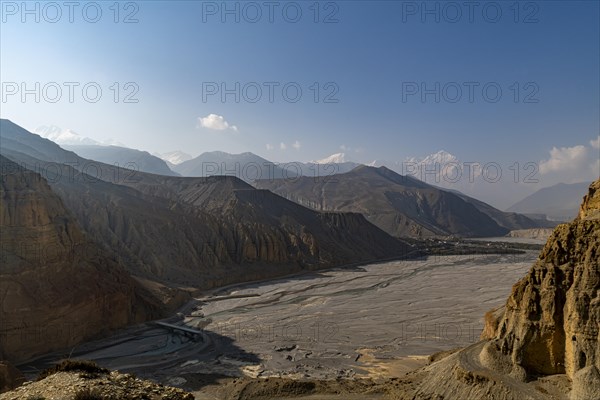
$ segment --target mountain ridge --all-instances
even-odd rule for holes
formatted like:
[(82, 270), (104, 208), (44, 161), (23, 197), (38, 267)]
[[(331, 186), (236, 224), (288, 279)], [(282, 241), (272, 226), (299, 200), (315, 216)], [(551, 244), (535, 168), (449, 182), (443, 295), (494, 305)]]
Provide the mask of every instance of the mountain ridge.
[[(329, 216), (297, 205), (276, 195), (261, 193), (238, 178), (230, 176), (216, 176), (203, 178), (171, 177), (137, 172), (129, 177), (127, 171), (101, 163), (94, 163), (99, 178), (89, 177), (84, 173), (87, 160), (63, 149), (7, 122), (2, 122), (2, 153), (26, 165), (42, 164), (40, 168), (44, 174), (50, 174), (50, 169), (60, 168), (59, 178), (50, 183), (92, 238), (106, 247), (118, 249), (119, 256), (136, 275), (169, 283), (185, 284), (206, 288), (242, 281), (244, 276), (251, 280), (354, 262), (407, 255), (408, 245), (390, 237), (360, 217), (351, 215)], [(74, 166), (49, 164), (44, 170), (44, 161), (59, 163), (64, 157)], [(18, 151), (13, 148), (44, 156), (42, 161)], [(13, 140), (20, 136), (22, 141), (31, 145), (23, 147)], [(172, 245), (160, 245), (163, 236)], [(150, 240), (151, 245), (144, 245), (145, 238)], [(260, 202), (266, 199), (268, 207)], [(35, 150), (38, 142), (41, 151)], [(352, 228), (345, 231), (342, 226)]]
[(393, 236), (408, 236), (412, 237), (454, 235), (465, 236), (501, 236), (516, 228), (537, 227), (536, 223), (525, 217), (508, 215), (484, 203), (460, 194), (435, 187), (412, 177), (398, 174), (387, 167), (375, 167), (360, 165), (349, 172), (328, 177), (313, 178), (303, 177), (286, 180), (260, 180), (255, 182), (256, 187), (270, 190), (292, 200), (318, 210), (341, 211), (350, 211), (363, 213), (369, 220)]
[(546, 215), (550, 218), (562, 221), (567, 221), (573, 219), (577, 214), (581, 196), (585, 193), (591, 182), (580, 182), (571, 184), (560, 183), (540, 189), (532, 194), (531, 194), (506, 209), (510, 212), (516, 212), (524, 214), (542, 214)]
[(165, 161), (147, 152), (118, 146), (84, 145), (63, 145), (62, 148), (72, 151), (84, 158), (91, 160), (113, 165), (118, 165), (128, 169), (161, 175), (172, 176), (177, 176), (180, 174), (174, 173)]
[[(100, 247), (85, 234), (59, 197), (39, 174), (23, 168), (0, 155), (2, 174), (0, 185), (0, 215), (2, 230), (0, 251), (2, 260), (0, 290), (4, 305), (0, 311), (2, 323), (2, 333), (0, 343), (0, 354), (15, 363), (50, 351), (64, 348), (133, 323), (159, 317), (162, 313), (162, 306), (125, 271), (124, 267), (113, 259), (111, 254)], [(90, 287), (85, 282), (96, 282)]]

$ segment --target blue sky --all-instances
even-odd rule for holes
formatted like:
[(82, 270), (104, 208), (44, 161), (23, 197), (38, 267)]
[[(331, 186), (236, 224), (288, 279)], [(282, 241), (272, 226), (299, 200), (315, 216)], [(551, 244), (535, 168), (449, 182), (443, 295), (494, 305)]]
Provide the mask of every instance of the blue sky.
[[(570, 148), (585, 146), (587, 154), (580, 181), (596, 174), (589, 166), (599, 151), (589, 143), (599, 136), (600, 11), (598, 1), (477, 2), (471, 16), (464, 2), (426, 2), (435, 13), (422, 14), (422, 2), (384, 1), (274, 2), (272, 22), (265, 2), (227, 2), (226, 8), (239, 9), (238, 22), (235, 14), (222, 15), (224, 2), (178, 1), (121, 2), (116, 24), (114, 2), (98, 2), (103, 15), (93, 24), (97, 7), (86, 2), (77, 3), (71, 24), (67, 8), (58, 2), (62, 15), (55, 24), (56, 9), (31, 1), (28, 8), (39, 7), (39, 23), (33, 14), (23, 14), (22, 3), (2, 1), (0, 72), (3, 85), (2, 116), (31, 129), (50, 123), (98, 140), (113, 138), (132, 147), (155, 152), (180, 149), (193, 155), (212, 150), (235, 152), (251, 151), (274, 161), (311, 160), (344, 150), (349, 158), (362, 162), (380, 159), (395, 161), (444, 149), (464, 160), (510, 162), (553, 162), (550, 152), (556, 146), (558, 163), (569, 164)], [(47, 102), (43, 92), (39, 104), (31, 94), (23, 102), (19, 93), (7, 95), (7, 84), (24, 82), (29, 89), (55, 81), (63, 87), (62, 97), (55, 103)], [(240, 103), (230, 94), (222, 101), (219, 94), (203, 97), (203, 90), (212, 82), (232, 88), (239, 82)], [(94, 81), (102, 90), (102, 97), (96, 104), (83, 99), (81, 86)], [(299, 102), (286, 101), (282, 88), (286, 83), (292, 98), (298, 86), (303, 90)], [(433, 90), (439, 81), (439, 103), (431, 93), (421, 100), (421, 85)], [(79, 82), (71, 103), (63, 82)], [(266, 82), (276, 82), (273, 102), (269, 102)], [(137, 87), (136, 103), (124, 103), (125, 95)], [(262, 88), (262, 97), (255, 103), (248, 101), (256, 95), (254, 82)], [(230, 125), (226, 130), (210, 129), (224, 120)], [(198, 120), (212, 114), (223, 117), (206, 119), (206, 128)], [(113, 101), (115, 81), (119, 86), (118, 103)], [(562, 180), (579, 180), (576, 170)], [(503, 91), (497, 102), (493, 102), (497, 86)], [(468, 99), (468, 84), (473, 88), (473, 102)], [(323, 101), (332, 92), (335, 103)], [(258, 7), (263, 15), (253, 24)], [(128, 15), (139, 22), (123, 23)], [(297, 8), (303, 15), (294, 23)], [(407, 94), (416, 87), (420, 92)], [(123, 87), (129, 81), (136, 86)]]

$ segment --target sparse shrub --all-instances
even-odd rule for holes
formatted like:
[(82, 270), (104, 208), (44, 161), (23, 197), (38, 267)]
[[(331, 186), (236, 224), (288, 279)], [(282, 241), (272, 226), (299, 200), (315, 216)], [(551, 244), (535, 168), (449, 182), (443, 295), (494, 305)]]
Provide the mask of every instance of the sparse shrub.
[(38, 381), (56, 373), (61, 372), (77, 371), (92, 374), (106, 373), (110, 372), (108, 369), (101, 367), (96, 363), (92, 361), (84, 360), (77, 360), (67, 359), (62, 361), (58, 364), (45, 370), (40, 373), (37, 379)]
[(74, 400), (103, 400), (104, 398), (99, 392), (88, 388), (78, 391), (74, 397)]
[(79, 374), (80, 377), (86, 379), (96, 379), (100, 376), (99, 375), (98, 373), (93, 373), (83, 372)]

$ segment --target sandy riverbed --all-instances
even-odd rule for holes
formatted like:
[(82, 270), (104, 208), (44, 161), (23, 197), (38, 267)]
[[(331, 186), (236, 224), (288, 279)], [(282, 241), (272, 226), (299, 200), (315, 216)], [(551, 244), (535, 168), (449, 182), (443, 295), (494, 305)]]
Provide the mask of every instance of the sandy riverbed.
[[(433, 257), (421, 260), (400, 261), (331, 270), (290, 278), (230, 287), (199, 299), (184, 310), (185, 318), (174, 318), (169, 321), (204, 330), (205, 334), (198, 342), (150, 325), (128, 329), (114, 337), (79, 346), (72, 355), (80, 358), (93, 359), (107, 367), (136, 373), (141, 376), (193, 390), (210, 385), (211, 379), (202, 379), (202, 384), (194, 385), (189, 378), (194, 374), (206, 377), (245, 376), (327, 379), (342, 377), (361, 377), (383, 378), (399, 376), (426, 363), (427, 356), (433, 353), (467, 345), (477, 341), (483, 325), (483, 316), (486, 311), (503, 303), (507, 297), (513, 284), (524, 275), (536, 256), (536, 251), (521, 255), (472, 255)], [(58, 355), (48, 355), (42, 362), (52, 361)]]

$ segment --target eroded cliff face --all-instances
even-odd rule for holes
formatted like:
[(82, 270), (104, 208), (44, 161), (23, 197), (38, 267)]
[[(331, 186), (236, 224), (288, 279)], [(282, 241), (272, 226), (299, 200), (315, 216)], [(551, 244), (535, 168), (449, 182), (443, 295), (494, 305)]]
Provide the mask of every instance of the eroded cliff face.
[[(504, 314), (497, 320), (489, 319), (485, 331), (490, 341), (482, 353), (482, 361), (490, 367), (501, 370), (523, 380), (540, 375), (566, 374), (573, 382), (571, 399), (592, 399), (600, 393), (600, 253), (600, 179), (591, 185), (580, 209), (578, 217), (571, 223), (557, 226), (536, 262), (527, 275), (516, 284), (506, 304)], [(497, 322), (497, 330), (491, 328)]]
[(276, 277), (293, 273), (354, 263), (417, 255), (407, 244), (390, 236), (360, 216), (342, 213), (324, 214), (305, 208), (266, 191), (261, 191), (232, 176), (214, 176), (203, 178), (170, 177), (138, 172), (84, 159), (6, 120), (1, 120), (2, 155), (40, 173), (57, 179), (48, 180), (52, 190), (58, 195), (85, 235), (137, 278), (160, 282), (165, 285), (205, 289), (237, 282)]
[(515, 284), (505, 305), (489, 311), (485, 316), (485, 323), (480, 342), (438, 358), (428, 366), (407, 374), (393, 389), (399, 393), (395, 397), (416, 400), (444, 399), (529, 400), (600, 400), (600, 194), (600, 180), (596, 180), (590, 187), (581, 207), (579, 215), (572, 223), (558, 226), (553, 232), (537, 261), (523, 278)]
[(2, 157), (3, 172), (0, 181), (0, 256), (1, 260), (0, 279), (0, 356), (16, 363), (53, 350), (66, 348), (87, 339), (99, 336), (120, 327), (160, 315), (158, 303), (131, 278), (120, 265), (108, 257), (83, 234), (59, 198), (40, 175), (20, 168)]
[(93, 181), (64, 166), (62, 177), (75, 177), (52, 182), (52, 188), (61, 198), (89, 237), (109, 251), (134, 275), (170, 285), (182, 285), (205, 289), (240, 282), (270, 278), (303, 271), (407, 255), (411, 249), (404, 243), (391, 237), (370, 223), (360, 214), (342, 213), (320, 213), (307, 209), (267, 191), (257, 190), (233, 177), (177, 178), (154, 176), (140, 174), (139, 181), (116, 184), (99, 180)]

